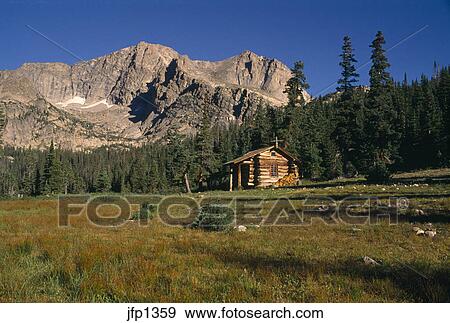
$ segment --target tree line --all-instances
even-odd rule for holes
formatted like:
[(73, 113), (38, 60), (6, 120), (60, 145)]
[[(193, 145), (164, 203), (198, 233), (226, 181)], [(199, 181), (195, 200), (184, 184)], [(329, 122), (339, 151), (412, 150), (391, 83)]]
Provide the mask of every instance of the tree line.
[(406, 77), (400, 82), (394, 81), (389, 72), (390, 65), (384, 49), (385, 41), (383, 34), (379, 31), (370, 46), (372, 51), (369, 86), (360, 86), (356, 59), (350, 37), (344, 36), (340, 63), (341, 75), (337, 82), (336, 92), (307, 102), (303, 93), (309, 88), (302, 61), (296, 62), (292, 70), (292, 78), (287, 82), (285, 91), (290, 102), (283, 108), (260, 105), (240, 123), (235, 122), (225, 125), (213, 123), (214, 117), (205, 109), (197, 134), (192, 136), (182, 136), (174, 130), (170, 130), (162, 141), (137, 148), (102, 147), (94, 150), (77, 152), (61, 150), (51, 142), (47, 151), (4, 147), (0, 163), (0, 195), (46, 195), (66, 193), (103, 192), (162, 193), (184, 191), (188, 180), (193, 190), (226, 189), (228, 176), (222, 164), (251, 150), (272, 144), (276, 136), (283, 141), (287, 150), (299, 157), (302, 177), (313, 179), (329, 179), (362, 175), (374, 182), (388, 181), (393, 172), (446, 166), (450, 166), (450, 68), (435, 68), (434, 75), (409, 82)]

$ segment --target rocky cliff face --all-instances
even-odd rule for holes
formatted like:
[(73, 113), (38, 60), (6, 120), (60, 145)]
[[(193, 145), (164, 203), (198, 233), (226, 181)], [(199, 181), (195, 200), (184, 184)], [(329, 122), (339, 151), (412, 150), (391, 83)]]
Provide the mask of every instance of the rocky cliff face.
[(6, 122), (6, 115), (4, 107), (3, 108), (0, 104), (0, 149), (2, 148), (3, 144), (3, 133)]
[(284, 87), (291, 74), (289, 69), (279, 61), (259, 56), (249, 51), (223, 61), (213, 62), (191, 60), (168, 47), (141, 42), (137, 45), (123, 49), (108, 55), (70, 66), (62, 63), (37, 63), (25, 64), (15, 71), (0, 71), (0, 99), (8, 117), (7, 125), (3, 136), (6, 143), (15, 146), (41, 146), (51, 139), (67, 148), (94, 147), (112, 143), (136, 144), (161, 138), (171, 127), (185, 133), (193, 132), (199, 124), (203, 111), (208, 110), (216, 122), (226, 123), (235, 120), (240, 121), (260, 103), (282, 106), (286, 101)]

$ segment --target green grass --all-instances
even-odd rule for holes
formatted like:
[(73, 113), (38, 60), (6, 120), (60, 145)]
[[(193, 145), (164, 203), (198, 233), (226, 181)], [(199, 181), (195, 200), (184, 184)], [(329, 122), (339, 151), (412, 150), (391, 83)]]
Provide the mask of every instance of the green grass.
[[(433, 223), (438, 233), (434, 239), (414, 235), (410, 221), (391, 226), (386, 223), (367, 226), (326, 225), (321, 221), (314, 221), (312, 225), (295, 227), (251, 227), (246, 231), (209, 232), (163, 225), (156, 216), (145, 228), (135, 220), (117, 228), (99, 228), (88, 222), (85, 216), (70, 218), (70, 228), (58, 228), (57, 223), (57, 202), (50, 199), (0, 200), (0, 302), (450, 302), (449, 223)], [(279, 197), (296, 197), (296, 207), (302, 209), (302, 197), (328, 194), (340, 198), (350, 195), (369, 195), (380, 196), (384, 202), (389, 195), (408, 196), (412, 208), (426, 209), (427, 217), (437, 213), (450, 215), (450, 185), (367, 186), (352, 183), (342, 187), (268, 190), (239, 192), (214, 192), (191, 195), (198, 198), (208, 196), (231, 196), (264, 197), (273, 199), (265, 204), (266, 209)], [(382, 265), (373, 267), (363, 264), (364, 255), (375, 259)], [(104, 208), (105, 216), (113, 214), (115, 210)]]

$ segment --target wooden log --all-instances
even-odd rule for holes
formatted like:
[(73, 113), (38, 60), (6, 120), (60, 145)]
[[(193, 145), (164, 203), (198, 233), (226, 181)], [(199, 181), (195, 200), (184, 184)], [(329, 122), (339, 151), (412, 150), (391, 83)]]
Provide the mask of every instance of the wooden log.
[(273, 164), (265, 164), (260, 166), (260, 169), (271, 169), (271, 167), (275, 165), (282, 168), (288, 169), (289, 167), (286, 165), (277, 164), (271, 163)]
[(277, 182), (279, 180), (277, 179), (273, 180), (268, 180), (260, 181), (259, 184), (272, 184)]
[(192, 193), (191, 190), (189, 180), (187, 173), (185, 173), (184, 176), (185, 182), (187, 193), (190, 193), (188, 194)]
[(278, 158), (261, 158), (259, 161), (262, 163), (274, 163), (272, 162), (286, 163), (287, 165), (288, 161), (286, 159)]
[(242, 189), (241, 176), (242, 176), (241, 173), (242, 173), (241, 170), (241, 164), (238, 164), (237, 168), (237, 172), (238, 186), (238, 190), (241, 190)]
[(261, 179), (267, 178), (271, 178), (276, 176), (272, 176), (271, 174), (261, 174), (257, 177)]
[(230, 180), (229, 185), (229, 191), (232, 191), (233, 189), (233, 167), (231, 164), (230, 169), (230, 175), (229, 182)]

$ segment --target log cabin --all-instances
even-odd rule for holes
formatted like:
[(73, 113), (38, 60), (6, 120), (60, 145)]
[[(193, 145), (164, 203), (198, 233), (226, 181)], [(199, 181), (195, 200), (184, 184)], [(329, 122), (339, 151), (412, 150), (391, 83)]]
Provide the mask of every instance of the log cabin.
[(237, 189), (263, 188), (277, 186), (289, 186), (298, 185), (300, 176), (299, 171), (299, 160), (284, 149), (275, 144), (271, 146), (266, 147), (251, 151), (225, 164), (229, 169), (230, 178), (229, 183), (229, 187), (230, 191)]

